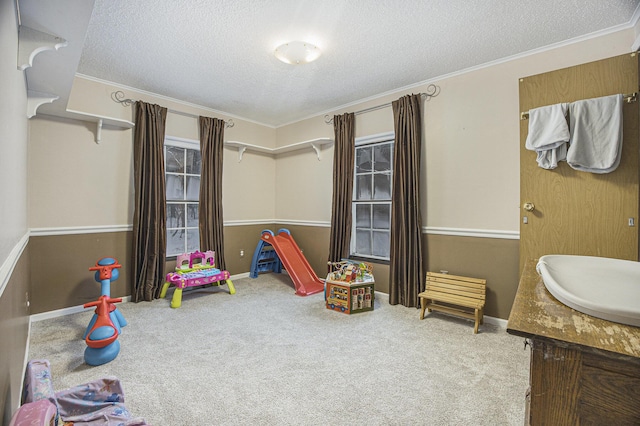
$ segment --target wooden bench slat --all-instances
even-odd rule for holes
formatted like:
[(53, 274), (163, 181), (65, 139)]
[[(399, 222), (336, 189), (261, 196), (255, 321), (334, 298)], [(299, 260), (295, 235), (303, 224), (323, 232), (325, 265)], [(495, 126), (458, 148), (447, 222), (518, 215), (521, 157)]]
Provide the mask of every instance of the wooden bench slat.
[(430, 272), (427, 272), (427, 280), (430, 277), (446, 279), (469, 282), (480, 283), (485, 283), (486, 285), (486, 279), (481, 279), (461, 276), (446, 274)]
[(485, 292), (485, 288), (468, 288), (456, 286), (455, 284), (441, 284), (435, 285), (431, 284), (427, 284), (426, 290), (440, 291), (444, 293), (454, 290), (469, 295), (469, 297), (480, 297), (484, 299)]
[(452, 280), (443, 280), (437, 279), (439, 280), (427, 280), (425, 285), (433, 285), (440, 286), (453, 285), (457, 287), (464, 288), (471, 290), (481, 290), (486, 288), (486, 284), (476, 283), (470, 283)]
[(462, 296), (452, 295), (446, 295), (439, 293), (434, 293), (424, 292), (422, 297), (432, 300), (461, 305), (462, 306), (477, 309), (484, 307), (484, 301), (470, 298), (466, 298)]
[(432, 304), (430, 307), (431, 309), (436, 310), (450, 314), (458, 316), (469, 319), (475, 319), (475, 315), (473, 312), (465, 311), (458, 309), (454, 307), (445, 306), (437, 304)]
[(467, 293), (459, 291), (451, 290), (444, 292), (430, 290), (426, 290), (423, 294), (424, 294), (429, 298), (436, 298), (434, 299), (443, 298), (456, 298), (462, 301), (468, 300), (473, 305), (479, 304), (484, 305), (485, 299), (484, 297), (478, 297), (478, 295), (471, 295)]

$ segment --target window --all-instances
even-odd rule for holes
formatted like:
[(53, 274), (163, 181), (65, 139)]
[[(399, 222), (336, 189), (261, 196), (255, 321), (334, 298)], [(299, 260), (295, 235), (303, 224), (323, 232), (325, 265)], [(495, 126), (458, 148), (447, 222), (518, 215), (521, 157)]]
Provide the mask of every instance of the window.
[(167, 240), (166, 255), (169, 257), (184, 253), (192, 252), (199, 249), (199, 219), (198, 215), (201, 166), (199, 142), (168, 137), (165, 140), (165, 168), (167, 223)]
[(351, 243), (351, 255), (383, 260), (389, 260), (393, 169), (393, 134), (387, 134), (356, 141), (355, 156), (354, 190), (352, 206), (353, 224)]

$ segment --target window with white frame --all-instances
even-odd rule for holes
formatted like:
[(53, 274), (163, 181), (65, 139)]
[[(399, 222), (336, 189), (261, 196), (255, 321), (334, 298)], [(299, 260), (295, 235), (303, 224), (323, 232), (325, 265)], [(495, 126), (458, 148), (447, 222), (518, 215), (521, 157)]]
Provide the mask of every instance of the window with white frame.
[(361, 257), (383, 260), (389, 260), (393, 169), (393, 151), (394, 133), (390, 133), (371, 137), (357, 139), (355, 150), (354, 186), (352, 206), (353, 224), (351, 240), (351, 255)]
[(197, 141), (166, 137), (164, 150), (165, 166), (166, 199), (167, 219), (167, 240), (166, 253), (167, 257), (175, 256), (182, 253), (192, 252), (199, 249), (199, 198), (201, 167), (200, 145)]

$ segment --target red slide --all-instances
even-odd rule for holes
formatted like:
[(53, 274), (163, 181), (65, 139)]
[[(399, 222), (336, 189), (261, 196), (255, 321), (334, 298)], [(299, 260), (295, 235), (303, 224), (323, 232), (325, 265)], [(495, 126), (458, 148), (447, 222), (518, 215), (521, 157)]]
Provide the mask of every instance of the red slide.
[(290, 234), (287, 230), (280, 230), (278, 235), (274, 235), (269, 231), (263, 231), (261, 238), (264, 241), (272, 245), (292, 280), (296, 289), (296, 294), (300, 296), (305, 296), (310, 295), (324, 291), (324, 283), (317, 276), (313, 270)]

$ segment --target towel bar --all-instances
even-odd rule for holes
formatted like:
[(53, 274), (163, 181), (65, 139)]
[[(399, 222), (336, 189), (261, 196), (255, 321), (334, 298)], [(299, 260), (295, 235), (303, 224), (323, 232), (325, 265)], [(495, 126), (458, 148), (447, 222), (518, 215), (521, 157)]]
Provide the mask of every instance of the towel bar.
[[(637, 101), (638, 92), (633, 92), (635, 93), (627, 94), (623, 94), (624, 101), (627, 103), (632, 103)], [(528, 111), (526, 112), (521, 112), (520, 116), (520, 120), (527, 120), (529, 117), (529, 113)]]

